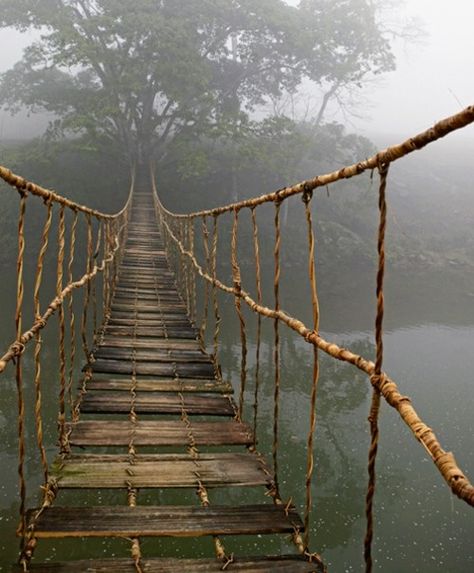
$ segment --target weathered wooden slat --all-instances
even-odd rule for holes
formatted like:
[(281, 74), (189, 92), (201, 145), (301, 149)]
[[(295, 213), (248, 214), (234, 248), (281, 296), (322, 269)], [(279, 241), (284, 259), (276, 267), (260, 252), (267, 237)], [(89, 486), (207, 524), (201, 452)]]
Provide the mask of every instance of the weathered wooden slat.
[(64, 459), (60, 458), (51, 468), (50, 476), (56, 480), (60, 488), (79, 489), (104, 488), (108, 489), (134, 487), (139, 488), (193, 488), (199, 486), (199, 480), (207, 487), (226, 487), (230, 486), (241, 487), (269, 485), (271, 481), (269, 474), (264, 471), (260, 461), (255, 455), (244, 453), (220, 453), (218, 454), (201, 454), (197, 460), (188, 455), (170, 454), (144, 456), (137, 454), (132, 467), (127, 456), (105, 455), (92, 456), (88, 455), (83, 456), (79, 455)]
[[(142, 305), (156, 305), (160, 308), (155, 312), (160, 312), (164, 313), (171, 312), (186, 312), (186, 308), (182, 301), (179, 297), (171, 295), (162, 296), (162, 293), (156, 291), (152, 293), (142, 294), (137, 294), (138, 299)], [(121, 314), (126, 312), (128, 314), (130, 311), (129, 307), (124, 311), (117, 307), (123, 305), (134, 308), (136, 300), (135, 297), (135, 293), (123, 293), (123, 296), (118, 296), (114, 298), (114, 303), (115, 307), (114, 311)]]
[(134, 351), (132, 349), (133, 343), (127, 348), (115, 348), (102, 345), (93, 353), (96, 360), (101, 359), (124, 360), (132, 361), (134, 358), (138, 361), (183, 362), (198, 362), (211, 363), (211, 358), (198, 349), (190, 350), (180, 349), (177, 351), (162, 349), (147, 349), (139, 348)]
[[(316, 563), (311, 563), (299, 556), (257, 557), (243, 557), (235, 556), (230, 571), (236, 571), (243, 573), (323, 573), (323, 569)], [(29, 570), (38, 573), (136, 573), (136, 568), (132, 559), (107, 559), (106, 560), (80, 561), (52, 563), (45, 565), (31, 565)], [(144, 573), (217, 573), (222, 571), (222, 562), (215, 559), (190, 559), (156, 558), (154, 559), (142, 559), (140, 565)], [(15, 573), (20, 573), (19, 567)]]
[(111, 336), (104, 336), (102, 346), (107, 347), (127, 348), (128, 349), (132, 347), (144, 349), (168, 349), (173, 351), (180, 350), (200, 350), (200, 345), (198, 341), (194, 339), (154, 339), (150, 338), (142, 339), (137, 339), (132, 342), (129, 337)]
[(178, 393), (174, 394), (151, 392), (139, 394), (133, 399), (130, 393), (105, 391), (101, 392), (90, 390), (83, 398), (80, 408), (83, 413), (129, 413), (133, 404), (135, 412), (139, 414), (180, 414), (184, 408), (189, 415), (235, 416), (234, 406), (228, 397), (218, 395), (211, 396), (189, 395), (181, 397)]
[(112, 308), (113, 314), (112, 318), (128, 318), (135, 317), (141, 319), (170, 319), (177, 318), (181, 319), (185, 318), (189, 319), (184, 309), (176, 305), (160, 304), (154, 304), (154, 306), (143, 306), (139, 305), (136, 309), (133, 304), (127, 305), (127, 308), (119, 309), (121, 308)]
[(179, 377), (208, 378), (214, 375), (214, 367), (212, 363), (190, 363), (138, 362), (134, 365), (131, 361), (125, 360), (121, 361), (117, 360), (112, 360), (98, 359), (90, 365), (92, 372), (130, 375), (135, 372), (138, 375), (166, 376), (173, 377), (177, 374)]
[(153, 327), (139, 327), (135, 330), (133, 327), (119, 326), (108, 326), (105, 330), (106, 334), (112, 335), (116, 334), (121, 336), (126, 335), (132, 337), (136, 334), (137, 337), (150, 338), (165, 338), (166, 333), (171, 338), (192, 339), (196, 339), (198, 335), (197, 330), (187, 327), (176, 328), (170, 327), (166, 329)]
[[(131, 508), (118, 506), (82, 507), (49, 507), (43, 512), (35, 523), (35, 536), (39, 538), (82, 537), (143, 537), (147, 536), (196, 537), (210, 535), (249, 535), (293, 532), (295, 528), (303, 530), (303, 524), (294, 508), (272, 505), (190, 507), (186, 506), (139, 506)], [(26, 517), (31, 524), (36, 510), (31, 510)]]
[[(157, 305), (156, 311), (148, 309), (144, 312), (138, 311), (138, 316), (145, 314), (157, 314), (161, 315), (174, 314), (181, 314), (186, 313), (186, 308), (185, 306), (178, 297), (168, 296), (165, 299), (155, 292), (156, 293), (148, 295), (148, 298), (143, 295), (137, 295), (141, 306), (146, 306), (145, 302), (150, 306)], [(122, 311), (119, 307), (124, 305), (133, 309), (132, 312), (135, 312), (135, 295), (131, 296), (125, 296), (115, 297), (114, 301), (115, 301), (114, 315), (130, 315), (130, 308)]]
[(142, 288), (140, 292), (132, 288), (117, 287), (121, 289), (116, 291), (114, 297), (114, 303), (134, 304), (136, 295), (141, 302), (156, 302), (160, 301), (162, 304), (167, 301), (174, 301), (169, 303), (170, 305), (174, 304), (174, 305), (184, 310), (185, 306), (177, 294), (169, 294), (165, 297), (161, 297), (162, 292), (158, 289), (154, 288), (146, 289)]
[(137, 393), (146, 392), (158, 392), (205, 393), (232, 394), (234, 392), (230, 383), (224, 382), (219, 383), (214, 379), (193, 379), (189, 378), (178, 381), (170, 378), (142, 380), (138, 379), (134, 385), (131, 380), (121, 379), (100, 379), (94, 378), (86, 384), (89, 390), (119, 391), (130, 392), (133, 385)]
[[(127, 446), (133, 434), (134, 445), (177, 446), (187, 446), (190, 442), (188, 430), (182, 421), (138, 421), (135, 425), (128, 421), (91, 420), (67, 424), (67, 430), (71, 432), (69, 439), (70, 445), (83, 446)], [(191, 422), (191, 430), (196, 444), (204, 446), (233, 445), (251, 445), (253, 441), (251, 429), (245, 424), (237, 421), (225, 422), (200, 422)]]
[(191, 323), (187, 317), (177, 318), (172, 318), (165, 320), (156, 319), (152, 320), (140, 319), (136, 319), (132, 316), (129, 318), (111, 318), (108, 323), (109, 328), (117, 326), (129, 327), (135, 327), (135, 325), (139, 328), (162, 328), (166, 329), (171, 328), (191, 328)]
[(172, 305), (167, 306), (165, 300), (160, 303), (156, 301), (141, 301), (135, 305), (132, 301), (130, 304), (118, 303), (112, 305), (111, 309), (112, 313), (116, 312), (120, 314), (135, 315), (163, 315), (171, 317), (169, 318), (177, 317), (182, 318), (187, 317), (184, 306)]
[(153, 286), (158, 286), (162, 289), (167, 289), (171, 290), (173, 286), (176, 288), (174, 276), (171, 275), (167, 276), (160, 276), (156, 273), (153, 275), (147, 276), (143, 276), (135, 271), (133, 273), (129, 272), (127, 273), (119, 274), (119, 281), (122, 286), (131, 285), (140, 287), (140, 285)]

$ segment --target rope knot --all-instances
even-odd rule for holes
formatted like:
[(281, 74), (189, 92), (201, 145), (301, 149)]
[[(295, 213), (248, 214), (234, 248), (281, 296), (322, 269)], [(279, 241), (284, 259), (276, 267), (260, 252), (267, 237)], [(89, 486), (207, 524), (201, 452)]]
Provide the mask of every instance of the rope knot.
[(284, 192), (285, 188), (281, 188), (275, 192), (274, 200), (273, 200), (275, 205), (278, 206), (283, 202), (284, 198), (285, 197), (279, 196)]
[(311, 344), (313, 343), (312, 340), (313, 336), (318, 336), (318, 331), (317, 331), (313, 329), (313, 330), (308, 331), (304, 336), (304, 340), (309, 343)]
[(11, 349), (13, 353), (13, 357), (15, 358), (23, 354), (25, 350), (26, 346), (23, 342), (19, 341), (15, 341), (12, 345)]
[(379, 173), (380, 176), (384, 176), (387, 175), (390, 166), (390, 162), (385, 158), (382, 157), (380, 153), (377, 156), (377, 169)]
[(370, 377), (370, 381), (373, 387), (379, 390), (381, 389), (383, 377), (381, 373), (373, 373)]
[(21, 198), (26, 198), (28, 195), (28, 193), (26, 181), (25, 182), (24, 180), (17, 185), (16, 184), (16, 188)]
[(305, 205), (308, 205), (312, 199), (313, 195), (313, 191), (314, 190), (309, 187), (308, 183), (303, 184), (303, 189), (302, 200)]

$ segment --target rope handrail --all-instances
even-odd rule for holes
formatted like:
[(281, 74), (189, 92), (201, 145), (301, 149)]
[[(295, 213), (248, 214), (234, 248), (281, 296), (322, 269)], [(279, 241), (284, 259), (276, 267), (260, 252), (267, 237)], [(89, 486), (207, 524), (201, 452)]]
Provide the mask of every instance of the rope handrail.
[(48, 321), (73, 291), (86, 285), (92, 281), (98, 273), (103, 271), (106, 264), (112, 262), (116, 253), (120, 246), (116, 239), (114, 251), (98, 265), (94, 265), (93, 269), (91, 273), (86, 273), (79, 279), (68, 284), (49, 304), (46, 311), (31, 326), (28, 330), (23, 332), (15, 342), (11, 343), (7, 350), (0, 359), (0, 374), (4, 371), (8, 363), (23, 353), (27, 344), (45, 327)]
[[(284, 501), (280, 490), (279, 467), (280, 404), (282, 397), (282, 362), (280, 322), (296, 333), (311, 346), (313, 370), (311, 381), (309, 428), (306, 444), (305, 499), (304, 532), (294, 527), (292, 540), (298, 551), (310, 561), (319, 561), (319, 556), (309, 551), (310, 513), (313, 509), (314, 452), (318, 387), (320, 375), (319, 350), (337, 360), (350, 364), (368, 375), (373, 391), (369, 417), (370, 437), (366, 507), (367, 525), (364, 550), (367, 573), (372, 571), (373, 506), (376, 475), (375, 468), (379, 434), (378, 419), (381, 397), (394, 409), (425, 449), (453, 494), (474, 507), (474, 487), (459, 467), (452, 453), (445, 451), (432, 429), (421, 419), (409, 398), (401, 393), (396, 383), (383, 369), (383, 338), (385, 247), (387, 216), (386, 186), (391, 163), (445, 136), (474, 122), (473, 105), (398, 145), (392, 146), (362, 161), (273, 192), (216, 208), (185, 214), (174, 214), (163, 206), (158, 193), (154, 172), (150, 167), (153, 203), (168, 262), (175, 271), (178, 287), (193, 325), (200, 324), (198, 335), (202, 350), (206, 349), (206, 332), (213, 348), (212, 359), (216, 381), (222, 382), (219, 357), (221, 322), (226, 316), (220, 311), (219, 291), (232, 296), (240, 332), (240, 381), (239, 404), (234, 407), (235, 420), (240, 422), (244, 417), (248, 394), (253, 394), (253, 423), (255, 432), (249, 450), (256, 455), (258, 407), (260, 349), (263, 317), (273, 321), (273, 349), (271, 364), (274, 379), (272, 417), (272, 472), (265, 470), (268, 479), (267, 492), (277, 506), (290, 507), (293, 500)], [(41, 392), (41, 333), (53, 315), (58, 313), (59, 385), (58, 433), (61, 456), (70, 453), (67, 417), (70, 412), (72, 422), (78, 421), (80, 398), (74, 403), (71, 392), (76, 352), (75, 325), (79, 326), (82, 346), (87, 363), (80, 396), (86, 392), (86, 383), (92, 376), (93, 349), (100, 343), (109, 318), (130, 214), (135, 208), (133, 197), (135, 178), (133, 173), (128, 200), (117, 214), (108, 214), (77, 203), (27, 180), (0, 165), (0, 178), (17, 190), (19, 198), (17, 274), (16, 337), (0, 360), (0, 374), (10, 362), (15, 362), (18, 403), (18, 471), (20, 486), (20, 522), (18, 531), (22, 538), (22, 564), (27, 568), (35, 547), (34, 524), (26, 526), (25, 429), (25, 405), (22, 358), (29, 342), (34, 340), (35, 430), (44, 476), (43, 503), (37, 517), (54, 502), (58, 489), (50, 478), (43, 436)], [(362, 174), (368, 170), (377, 170), (379, 178), (378, 270), (376, 283), (375, 362), (320, 336), (319, 300), (316, 276), (316, 242), (311, 205), (314, 189)], [(298, 195), (303, 200), (308, 250), (308, 275), (312, 313), (311, 326), (281, 308), (282, 243), (285, 237), (280, 215), (281, 202)], [(24, 265), (26, 248), (25, 229), (26, 204), (29, 194), (44, 199), (46, 215), (40, 240), (33, 294), (34, 322), (27, 331), (22, 328), (23, 308), (25, 297)], [(264, 305), (257, 216), (257, 206), (274, 203), (273, 286), (273, 307)], [(239, 258), (240, 229), (245, 222), (242, 209), (249, 209), (251, 239), (255, 261), (256, 297), (245, 287), (246, 273), (242, 273)], [(43, 310), (40, 304), (40, 291), (53, 218), (57, 210), (57, 249), (54, 260), (56, 279), (55, 296)], [(232, 281), (229, 285), (218, 277), (219, 216), (231, 214), (229, 246)], [(249, 393), (248, 324), (247, 307), (257, 316), (255, 390)], [(136, 424), (137, 350), (134, 343), (132, 354), (131, 422)], [(76, 240), (79, 236), (85, 243), (86, 265), (75, 278)], [(182, 419), (188, 431), (190, 443), (189, 453), (197, 459), (199, 455), (181, 393)], [(84, 292), (81, 320), (76, 321), (72, 293), (83, 286)], [(203, 316), (199, 323), (196, 277), (203, 278)], [(227, 567), (227, 554), (219, 538), (214, 537), (216, 551)], [(209, 504), (205, 485), (197, 474), (201, 502), (205, 507)], [(135, 291), (134, 339), (138, 334), (138, 286)], [(140, 547), (138, 539), (132, 539), (135, 564), (140, 562)], [(136, 490), (129, 486), (128, 504), (135, 506)], [(132, 432), (129, 448), (131, 463), (136, 455)], [(102, 308), (98, 303), (100, 296), (97, 285), (100, 276), (102, 287)], [(78, 224), (86, 224), (79, 235)], [(202, 255), (198, 255), (198, 245), (202, 245)]]
[(245, 208), (253, 208), (268, 202), (278, 202), (292, 196), (312, 191), (319, 187), (323, 187), (341, 180), (351, 178), (364, 172), (373, 170), (382, 164), (388, 164), (424, 147), (429, 144), (455, 131), (474, 123), (474, 104), (457, 113), (438, 122), (428, 129), (408, 139), (403, 142), (380, 151), (369, 158), (329, 173), (323, 174), (288, 187), (284, 187), (276, 191), (259, 196), (211, 209), (202, 210), (186, 214), (180, 213), (174, 213), (161, 206), (164, 212), (176, 218), (191, 219), (206, 216), (215, 216)]
[[(386, 372), (381, 371), (378, 379), (372, 381), (373, 386), (383, 395), (385, 399), (400, 415), (420, 443), (424, 446), (445, 480), (457, 496), (465, 501), (470, 505), (474, 507), (474, 487), (456, 464), (453, 454), (444, 450), (433, 431), (422, 420), (411, 403), (411, 399), (401, 394), (396, 383), (390, 378)], [(325, 340), (319, 333), (305, 325), (302, 321), (281, 310), (276, 310), (257, 303), (243, 288), (230, 286), (211, 276), (205, 272), (193, 254), (182, 247), (167, 222), (163, 221), (164, 227), (183, 255), (188, 257), (201, 277), (224, 292), (242, 299), (250, 309), (265, 317), (280, 321), (299, 334), (304, 340), (318, 348), (334, 358), (351, 364), (372, 377), (376, 374), (376, 367), (375, 363), (333, 342)]]
[[(59, 289), (56, 297), (50, 302), (46, 311), (42, 316), (38, 315), (28, 330), (20, 334), (15, 341), (11, 343), (5, 353), (0, 359), (0, 374), (4, 371), (8, 363), (23, 353), (28, 343), (43, 329), (50, 318), (62, 305), (65, 299), (75, 290), (91, 283), (98, 273), (103, 272), (109, 263), (113, 262), (115, 257), (121, 246), (117, 238), (124, 230), (123, 223), (118, 230), (114, 247), (107, 257), (104, 257), (100, 265), (95, 264), (79, 279), (75, 281), (71, 280), (63, 289)], [(66, 206), (75, 213), (80, 212), (90, 217), (94, 217), (101, 221), (119, 221), (127, 211), (131, 203), (135, 181), (135, 173), (132, 174), (128, 197), (123, 208), (115, 214), (106, 214), (75, 203), (52, 191), (43, 188), (13, 173), (9, 170), (0, 166), (0, 176), (13, 187), (17, 189), (20, 194), (29, 193), (44, 199), (46, 204), (55, 203), (59, 204), (63, 210)], [(39, 290), (41, 277), (35, 291)], [(35, 292), (35, 298), (38, 299), (38, 292)], [(51, 223), (49, 221), (48, 232)]]
[[(97, 337), (99, 314), (106, 319), (110, 306), (118, 271), (117, 259), (121, 257), (132, 201), (135, 179), (133, 171), (128, 197), (122, 209), (114, 214), (107, 214), (77, 203), (27, 180), (0, 165), (0, 177), (19, 194), (16, 307), (15, 314), (16, 337), (0, 359), (0, 374), (4, 372), (10, 362), (14, 362), (18, 409), (18, 472), (20, 497), (18, 534), (21, 538), (20, 562), (26, 572), (36, 546), (35, 523), (42, 513), (54, 502), (58, 489), (49, 476), (49, 464), (44, 441), (43, 429), (41, 355), (42, 343), (41, 334), (53, 315), (57, 314), (58, 348), (58, 406), (57, 423), (60, 454), (65, 456), (70, 450), (67, 417), (76, 420), (77, 412), (72, 396), (72, 388), (76, 355), (76, 324), (79, 328), (87, 365), (90, 360), (90, 340), (93, 347)], [(33, 522), (27, 525), (26, 514), (26, 428), (25, 379), (30, 370), (23, 369), (23, 356), (30, 341), (34, 341), (34, 415), (36, 442), (44, 477), (42, 504)], [(34, 316), (33, 323), (27, 331), (22, 328), (25, 297), (25, 258), (31, 256), (26, 247), (31, 240), (34, 250), (38, 249), (34, 279), (31, 295)], [(49, 273), (55, 275), (55, 296), (42, 310), (40, 296), (47, 259), (46, 254), (50, 244), (53, 218), (57, 219), (55, 252), (51, 258)], [(40, 238), (26, 233), (27, 204), (31, 195), (43, 199), (46, 213)], [(86, 263), (85, 272), (76, 256), (79, 223), (83, 226), (82, 240)], [(76, 323), (74, 292), (82, 288), (84, 292), (81, 321)], [(98, 281), (102, 284), (102, 311), (97, 307)], [(66, 314), (69, 324), (66, 329)], [(80, 270), (73, 271), (79, 265)]]
[[(70, 200), (54, 191), (45, 188), (26, 179), (21, 176), (16, 174), (9, 169), (0, 165), (0, 178), (4, 180), (7, 184), (16, 189), (21, 193), (29, 193), (35, 196), (42, 198), (46, 203), (51, 202), (56, 203), (77, 212), (81, 212), (94, 217), (99, 220), (112, 220), (121, 216), (127, 209), (131, 200), (131, 192), (133, 189), (133, 183), (125, 205), (121, 210), (114, 214), (107, 214), (95, 209), (90, 208)], [(132, 184), (134, 180), (134, 174), (132, 174)]]
[[(310, 401), (310, 421), (306, 448), (307, 458), (305, 482), (306, 489), (305, 520), (306, 528), (304, 538), (296, 530), (292, 540), (300, 552), (310, 560), (309, 541), (310, 512), (313, 508), (311, 487), (314, 476), (314, 435), (316, 427), (317, 390), (320, 371), (318, 350), (333, 358), (352, 365), (368, 375), (373, 391), (368, 419), (370, 424), (370, 440), (368, 462), (368, 482), (365, 508), (367, 523), (364, 544), (364, 555), (367, 573), (373, 570), (372, 547), (374, 528), (373, 506), (376, 480), (376, 460), (379, 438), (379, 413), (382, 397), (398, 414), (427, 452), (445, 481), (455, 495), (469, 505), (474, 507), (474, 486), (459, 467), (452, 452), (445, 451), (432, 429), (420, 418), (410, 399), (402, 394), (394, 380), (382, 369), (383, 357), (384, 280), (385, 268), (385, 237), (387, 222), (387, 203), (386, 192), (388, 173), (391, 163), (441, 138), (474, 122), (474, 105), (439, 122), (432, 127), (397, 145), (389, 147), (362, 161), (270, 193), (211, 209), (196, 211), (188, 214), (174, 213), (164, 207), (158, 194), (154, 171), (150, 169), (155, 207), (170, 264), (175, 268), (178, 278), (177, 283), (187, 307), (191, 309), (196, 290), (195, 283), (196, 277), (204, 278), (205, 290), (211, 286), (214, 310), (213, 361), (218, 365), (220, 318), (218, 290), (233, 297), (236, 314), (236, 322), (240, 327), (240, 343), (241, 353), (240, 378), (239, 418), (243, 417), (247, 379), (247, 319), (241, 310), (241, 300), (259, 318), (272, 319), (274, 326), (273, 355), (272, 363), (274, 382), (273, 403), (272, 484), (269, 493), (276, 504), (282, 504), (278, 474), (279, 426), (281, 391), (281, 362), (279, 323), (283, 323), (313, 346), (313, 369)], [(310, 206), (315, 189), (357, 176), (369, 170), (379, 172), (379, 218), (377, 247), (378, 263), (376, 282), (375, 362), (323, 338), (319, 331), (319, 303), (316, 277), (314, 232)], [(280, 308), (281, 251), (282, 231), (280, 221), (280, 207), (284, 201), (295, 196), (300, 196), (304, 203), (308, 229), (307, 238), (309, 260), (308, 272), (314, 325), (310, 328), (303, 322)], [(265, 306), (262, 301), (258, 236), (256, 213), (257, 207), (273, 202), (274, 208), (273, 281), (274, 307)], [(257, 300), (244, 287), (238, 257), (237, 238), (243, 217), (238, 216), (246, 209), (250, 212), (251, 223), (247, 224), (247, 237), (252, 237), (254, 246)], [(217, 278), (218, 221), (222, 215), (227, 215), (227, 249), (231, 246), (228, 262), (232, 271), (232, 286)], [(200, 230), (204, 244), (204, 255), (199, 256), (189, 238)], [(211, 258), (206, 252), (208, 217), (213, 219)], [(261, 326), (258, 321), (256, 338), (256, 375), (259, 371)], [(256, 429), (259, 386), (258, 378), (255, 382), (254, 425)], [(206, 334), (207, 309), (200, 330), (202, 336)]]

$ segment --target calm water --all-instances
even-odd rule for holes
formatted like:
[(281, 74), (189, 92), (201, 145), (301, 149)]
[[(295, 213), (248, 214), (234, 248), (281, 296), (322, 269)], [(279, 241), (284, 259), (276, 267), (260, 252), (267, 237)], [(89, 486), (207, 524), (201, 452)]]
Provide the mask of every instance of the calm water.
[[(399, 384), (401, 391), (409, 395), (424, 420), (434, 429), (446, 450), (453, 450), (462, 469), (474, 480), (473, 410), (474, 394), (471, 360), (474, 344), (474, 276), (440, 275), (433, 277), (396, 276), (388, 277), (385, 368)], [(376, 539), (374, 549), (378, 571), (386, 573), (415, 572), (467, 573), (474, 570), (474, 523), (472, 510), (452, 496), (422, 447), (417, 443), (397, 414), (385, 404), (383, 409), (376, 508)], [(362, 572), (367, 449), (369, 440), (366, 421), (370, 396), (367, 378), (353, 369), (323, 357), (318, 405), (312, 549), (321, 553), (332, 572)], [(300, 506), (304, 503), (304, 475), (308, 422), (311, 352), (306, 344), (282, 328), (282, 401), (280, 441), (280, 481), (283, 496)], [(371, 277), (339, 277), (320, 278), (323, 335), (370, 357), (374, 353), (371, 331), (374, 317), (373, 282)], [(2, 379), (0, 418), (0, 465), (2, 473), (0, 496), (0, 571), (8, 571), (16, 556), (18, 543), (14, 535), (17, 519), (16, 435), (15, 388), (11, 370)], [(260, 450), (267, 453), (271, 447), (273, 399), (272, 324), (265, 324), (262, 352), (262, 375), (258, 422)], [(55, 344), (52, 333), (44, 344), (44, 414), (49, 420), (46, 430), (49, 455), (54, 457), (57, 381)], [(224, 319), (221, 354), (224, 376), (238, 383), (239, 350), (232, 300), (222, 304)], [(144, 554), (185, 555), (212, 555), (211, 541), (144, 541)], [(228, 538), (226, 549), (237, 554), (293, 551), (283, 536), (272, 538)], [(292, 271), (290, 281), (283, 286), (283, 308), (309, 322), (311, 314), (306, 301), (307, 290)], [(78, 558), (85, 555), (82, 541), (40, 542), (37, 557)], [(0, 295), (8, 322), (1, 320), (0, 340), (4, 348), (12, 334), (13, 278), (0, 285)], [(139, 494), (140, 503), (196, 502), (195, 494), (169, 491)], [(129, 543), (122, 540), (92, 544), (95, 556), (128, 555)], [(264, 501), (263, 492), (234, 491), (231, 496), (212, 490), (211, 502), (231, 503), (241, 496), (248, 501)], [(27, 466), (30, 505), (37, 497), (38, 458), (30, 447)], [(245, 413), (250, 420), (254, 377), (254, 320), (248, 317), (250, 336), (248, 408)], [(31, 398), (31, 353), (25, 355), (27, 398)], [(85, 493), (63, 495), (80, 505), (92, 496)], [(108, 504), (118, 497), (103, 491), (95, 502)]]

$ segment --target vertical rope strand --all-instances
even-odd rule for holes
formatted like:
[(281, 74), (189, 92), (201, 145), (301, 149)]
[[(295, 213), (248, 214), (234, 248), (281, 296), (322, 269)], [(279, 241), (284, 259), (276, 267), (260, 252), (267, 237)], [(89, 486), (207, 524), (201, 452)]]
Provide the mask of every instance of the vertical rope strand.
[[(278, 442), (279, 420), (280, 379), (280, 347), (279, 320), (275, 318), (274, 323), (274, 414), (273, 433), (273, 443), (272, 450), (275, 491), (279, 497), (278, 476)], [(280, 311), (280, 299), (279, 295), (280, 287), (280, 274), (281, 270), (280, 263), (281, 236), (280, 221), (280, 202), (275, 202), (275, 215), (274, 219), (275, 233), (274, 256), (274, 302), (276, 311)]]
[[(306, 497), (304, 523), (305, 527), (304, 544), (307, 551), (309, 547), (310, 533), (310, 516), (312, 508), (312, 492), (311, 490), (314, 467), (314, 437), (316, 425), (316, 405), (319, 374), (319, 363), (318, 348), (313, 345), (313, 359), (312, 388), (310, 402), (310, 425), (307, 442), (307, 456), (306, 479), (305, 483), (306, 489)], [(317, 287), (315, 257), (315, 243), (311, 209), (311, 193), (305, 193), (303, 196), (303, 201), (305, 205), (305, 211), (308, 230), (308, 244), (309, 248), (308, 269), (311, 292), (311, 296), (313, 320), (313, 327), (315, 332), (319, 332), (320, 313)]]
[[(35, 389), (35, 424), (37, 441), (44, 477), (44, 483), (46, 484), (48, 480), (48, 465), (43, 436), (42, 409), (41, 370), (41, 362), (40, 358), (41, 354), (42, 339), (40, 331), (36, 334), (35, 341), (34, 359), (35, 367), (34, 381)], [(41, 319), (40, 294), (40, 290), (42, 282), (44, 261), (48, 246), (49, 240), (49, 234), (52, 222), (52, 202), (47, 203), (47, 213), (42, 234), (40, 251), (38, 255), (34, 291), (34, 312), (36, 321)]]
[[(244, 317), (241, 306), (241, 297), (237, 294), (234, 298), (234, 302), (240, 328), (241, 356), (240, 383), (239, 403), (238, 418), (241, 419), (243, 414), (245, 387), (246, 389), (247, 367), (247, 347), (246, 326)], [(239, 210), (234, 210), (231, 245), (231, 258), (233, 282), (234, 287), (239, 294), (241, 291), (241, 272), (238, 260), (238, 255), (237, 251), (238, 245), (238, 224)]]
[(23, 549), (25, 541), (26, 527), (25, 505), (26, 501), (25, 460), (25, 406), (23, 388), (22, 363), (21, 354), (24, 347), (21, 343), (22, 325), (22, 313), (24, 293), (24, 281), (23, 272), (24, 264), (25, 242), (24, 229), (26, 206), (26, 194), (22, 192), (20, 201), (18, 225), (18, 244), (17, 267), (17, 300), (15, 318), (16, 332), (16, 336), (18, 348), (18, 354), (16, 358), (16, 378), (18, 409), (18, 468), (20, 503), (19, 509), (20, 519), (17, 532), (21, 537), (21, 549)]
[[(255, 358), (256, 362), (255, 369), (255, 381), (254, 404), (253, 434), (254, 436), (254, 447), (256, 447), (257, 439), (258, 411), (258, 403), (260, 379), (260, 364), (261, 342), (261, 331), (262, 319), (261, 314), (257, 313), (257, 320), (256, 345)], [(257, 222), (255, 208), (251, 209), (255, 266), (255, 270), (257, 297), (257, 302), (260, 306), (263, 301), (261, 275), (259, 239)]]
[[(213, 360), (217, 371), (219, 342), (219, 337), (221, 317), (220, 316), (217, 287), (214, 282), (213, 287), (213, 296), (214, 318), (213, 352)], [(213, 223), (212, 246), (211, 260), (212, 266), (212, 276), (214, 280), (217, 278), (217, 258), (218, 236), (218, 227), (217, 216), (214, 216)]]
[[(74, 299), (73, 292), (70, 293), (68, 304), (69, 318), (70, 350), (70, 360), (68, 376), (67, 392), (72, 414), (74, 407), (74, 402), (72, 394), (73, 379), (74, 373), (74, 365), (76, 353), (75, 315), (74, 310)], [(77, 229), (78, 217), (77, 211), (74, 211), (70, 235), (68, 269), (68, 282), (73, 283), (73, 268), (75, 256), (75, 250)]]
[(376, 291), (377, 299), (377, 312), (375, 324), (376, 356), (374, 373), (370, 380), (374, 386), (369, 416), (371, 439), (368, 462), (368, 485), (366, 499), (366, 533), (364, 543), (364, 555), (366, 567), (366, 573), (371, 573), (373, 568), (372, 551), (373, 530), (374, 526), (373, 513), (373, 503), (375, 491), (376, 478), (375, 465), (378, 447), (379, 433), (378, 420), (380, 405), (380, 392), (374, 384), (380, 380), (383, 361), (383, 328), (384, 306), (384, 295), (383, 291), (385, 266), (385, 238), (387, 217), (386, 188), (389, 164), (381, 164), (379, 168), (380, 179), (379, 194), (379, 210), (380, 216), (378, 234), (378, 266)]
[[(97, 295), (97, 291), (96, 276), (91, 281), (91, 291), (93, 311), (93, 340), (95, 344), (98, 328), (98, 312)], [(93, 257), (94, 265), (97, 265), (99, 258), (102, 245), (102, 238), (105, 233), (105, 222), (101, 221), (103, 222), (99, 222), (97, 230), (97, 236), (95, 248)], [(105, 257), (105, 248), (104, 250), (104, 259)]]
[[(89, 361), (89, 351), (87, 337), (87, 332), (88, 314), (91, 290), (90, 280), (88, 282), (85, 291), (83, 304), (83, 308), (81, 326), (81, 334), (83, 351), (86, 359)], [(90, 274), (92, 270), (93, 260), (93, 247), (92, 224), (91, 216), (87, 213), (86, 217), (87, 233), (87, 260), (86, 265), (87, 273)]]
[[(189, 264), (190, 284), (190, 297), (191, 319), (194, 326), (196, 319), (196, 306), (197, 302), (196, 289), (196, 270), (194, 266), (190, 260)], [(194, 226), (194, 221), (192, 218), (189, 223), (189, 252), (194, 256), (195, 239)]]
[[(208, 281), (205, 281), (204, 288), (204, 308), (200, 331), (201, 348), (205, 351), (206, 345), (206, 333), (208, 321), (209, 305), (209, 299), (210, 289)], [(206, 273), (211, 273), (209, 241), (209, 232), (206, 215), (202, 217), (202, 230), (205, 265)]]
[[(63, 304), (60, 304), (58, 309), (59, 327), (59, 364), (60, 368), (59, 377), (60, 386), (59, 393), (59, 404), (58, 421), (59, 439), (61, 447), (61, 452), (67, 451), (65, 431), (65, 424), (66, 420), (65, 411), (66, 373), (65, 336), (65, 314)], [(65, 249), (65, 207), (61, 205), (59, 213), (58, 239), (57, 274), (56, 291), (58, 296), (60, 296), (63, 286), (64, 263)]]

